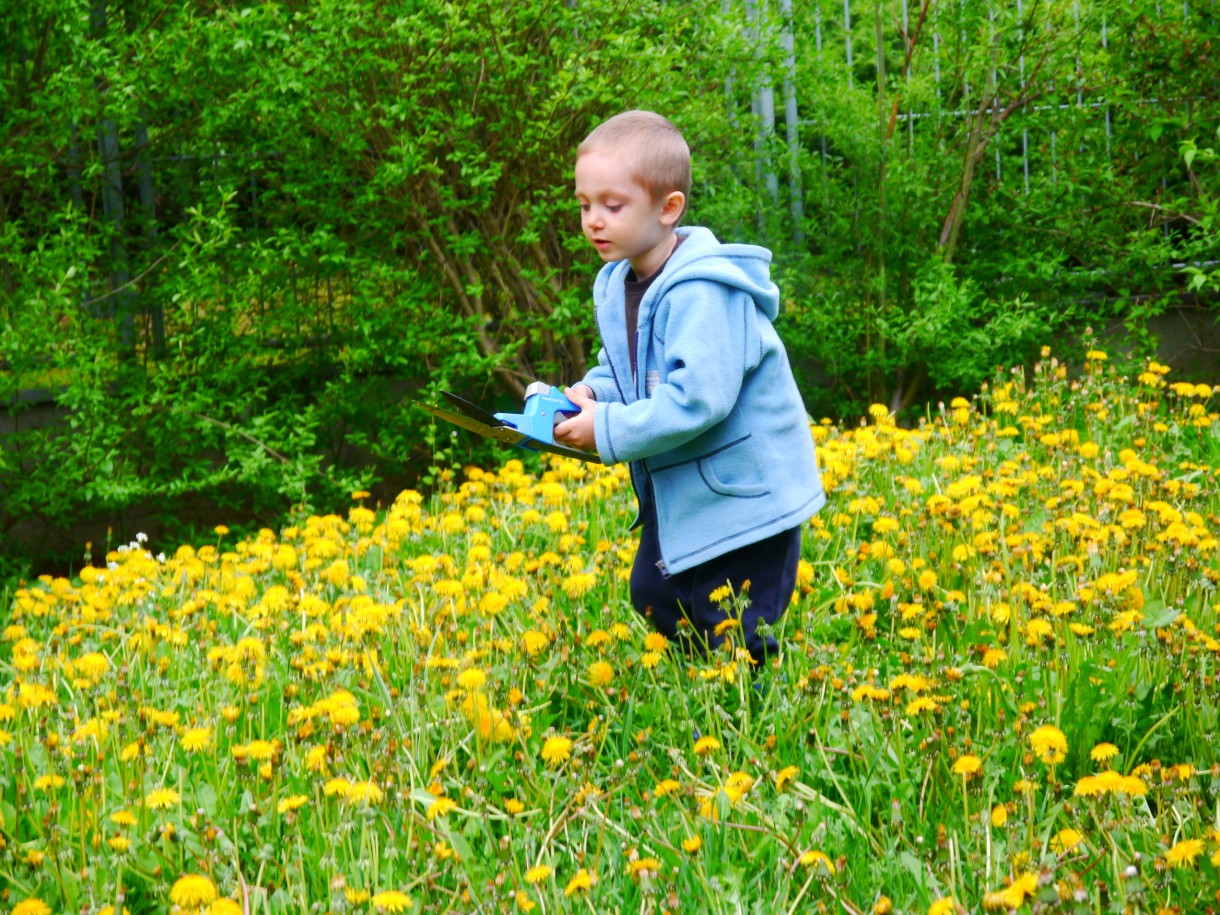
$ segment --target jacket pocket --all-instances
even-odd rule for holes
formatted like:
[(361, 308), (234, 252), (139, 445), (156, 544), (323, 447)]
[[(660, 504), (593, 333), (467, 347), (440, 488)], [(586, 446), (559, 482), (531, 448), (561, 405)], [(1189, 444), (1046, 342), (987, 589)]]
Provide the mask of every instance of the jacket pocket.
[(750, 437), (746, 436), (728, 444), (698, 459), (698, 471), (705, 485), (714, 492), (720, 495), (741, 498), (755, 498), (768, 495), (771, 491), (766, 481), (763, 469), (759, 463)]

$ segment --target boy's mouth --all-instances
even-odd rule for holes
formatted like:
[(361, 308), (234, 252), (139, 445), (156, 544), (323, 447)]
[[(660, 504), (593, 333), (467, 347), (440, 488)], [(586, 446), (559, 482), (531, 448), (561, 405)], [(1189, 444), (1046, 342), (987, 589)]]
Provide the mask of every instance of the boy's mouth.
[(611, 242), (609, 240), (598, 238), (593, 238), (592, 242), (597, 249), (603, 250), (611, 246)]

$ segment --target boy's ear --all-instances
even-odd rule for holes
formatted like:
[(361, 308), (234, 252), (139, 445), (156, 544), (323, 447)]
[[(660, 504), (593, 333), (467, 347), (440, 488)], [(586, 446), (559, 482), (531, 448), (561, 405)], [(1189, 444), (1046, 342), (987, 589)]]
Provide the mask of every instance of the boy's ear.
[(676, 224), (679, 218), (682, 214), (685, 206), (685, 195), (679, 191), (671, 191), (665, 198), (661, 214), (661, 219), (662, 223), (668, 226)]

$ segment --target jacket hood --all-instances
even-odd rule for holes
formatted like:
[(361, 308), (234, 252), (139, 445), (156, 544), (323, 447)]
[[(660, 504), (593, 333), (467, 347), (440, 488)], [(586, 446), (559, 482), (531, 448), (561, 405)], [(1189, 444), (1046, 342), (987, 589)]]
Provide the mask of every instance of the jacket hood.
[(779, 290), (770, 278), (771, 251), (761, 246), (719, 242), (711, 231), (702, 227), (680, 227), (675, 232), (686, 239), (674, 252), (663, 274), (658, 294), (678, 283), (691, 279), (712, 280), (747, 292), (770, 320), (775, 320), (779, 310)]

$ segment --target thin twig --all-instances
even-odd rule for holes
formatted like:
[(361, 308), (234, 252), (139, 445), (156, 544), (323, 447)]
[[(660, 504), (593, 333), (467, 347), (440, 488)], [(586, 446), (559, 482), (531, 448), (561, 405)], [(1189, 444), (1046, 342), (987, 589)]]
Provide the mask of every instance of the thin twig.
[(164, 254), (148, 266), (144, 271), (117, 287), (90, 300), (91, 305), (105, 300), (136, 284), (150, 273), (170, 255), (181, 243), (181, 239), (174, 242)]
[(200, 413), (190, 413), (193, 417), (207, 421), (228, 431), (233, 432), (265, 450), (270, 455), (286, 465), (291, 463), (290, 459), (276, 451), (264, 442), (241, 429), (225, 422)]

